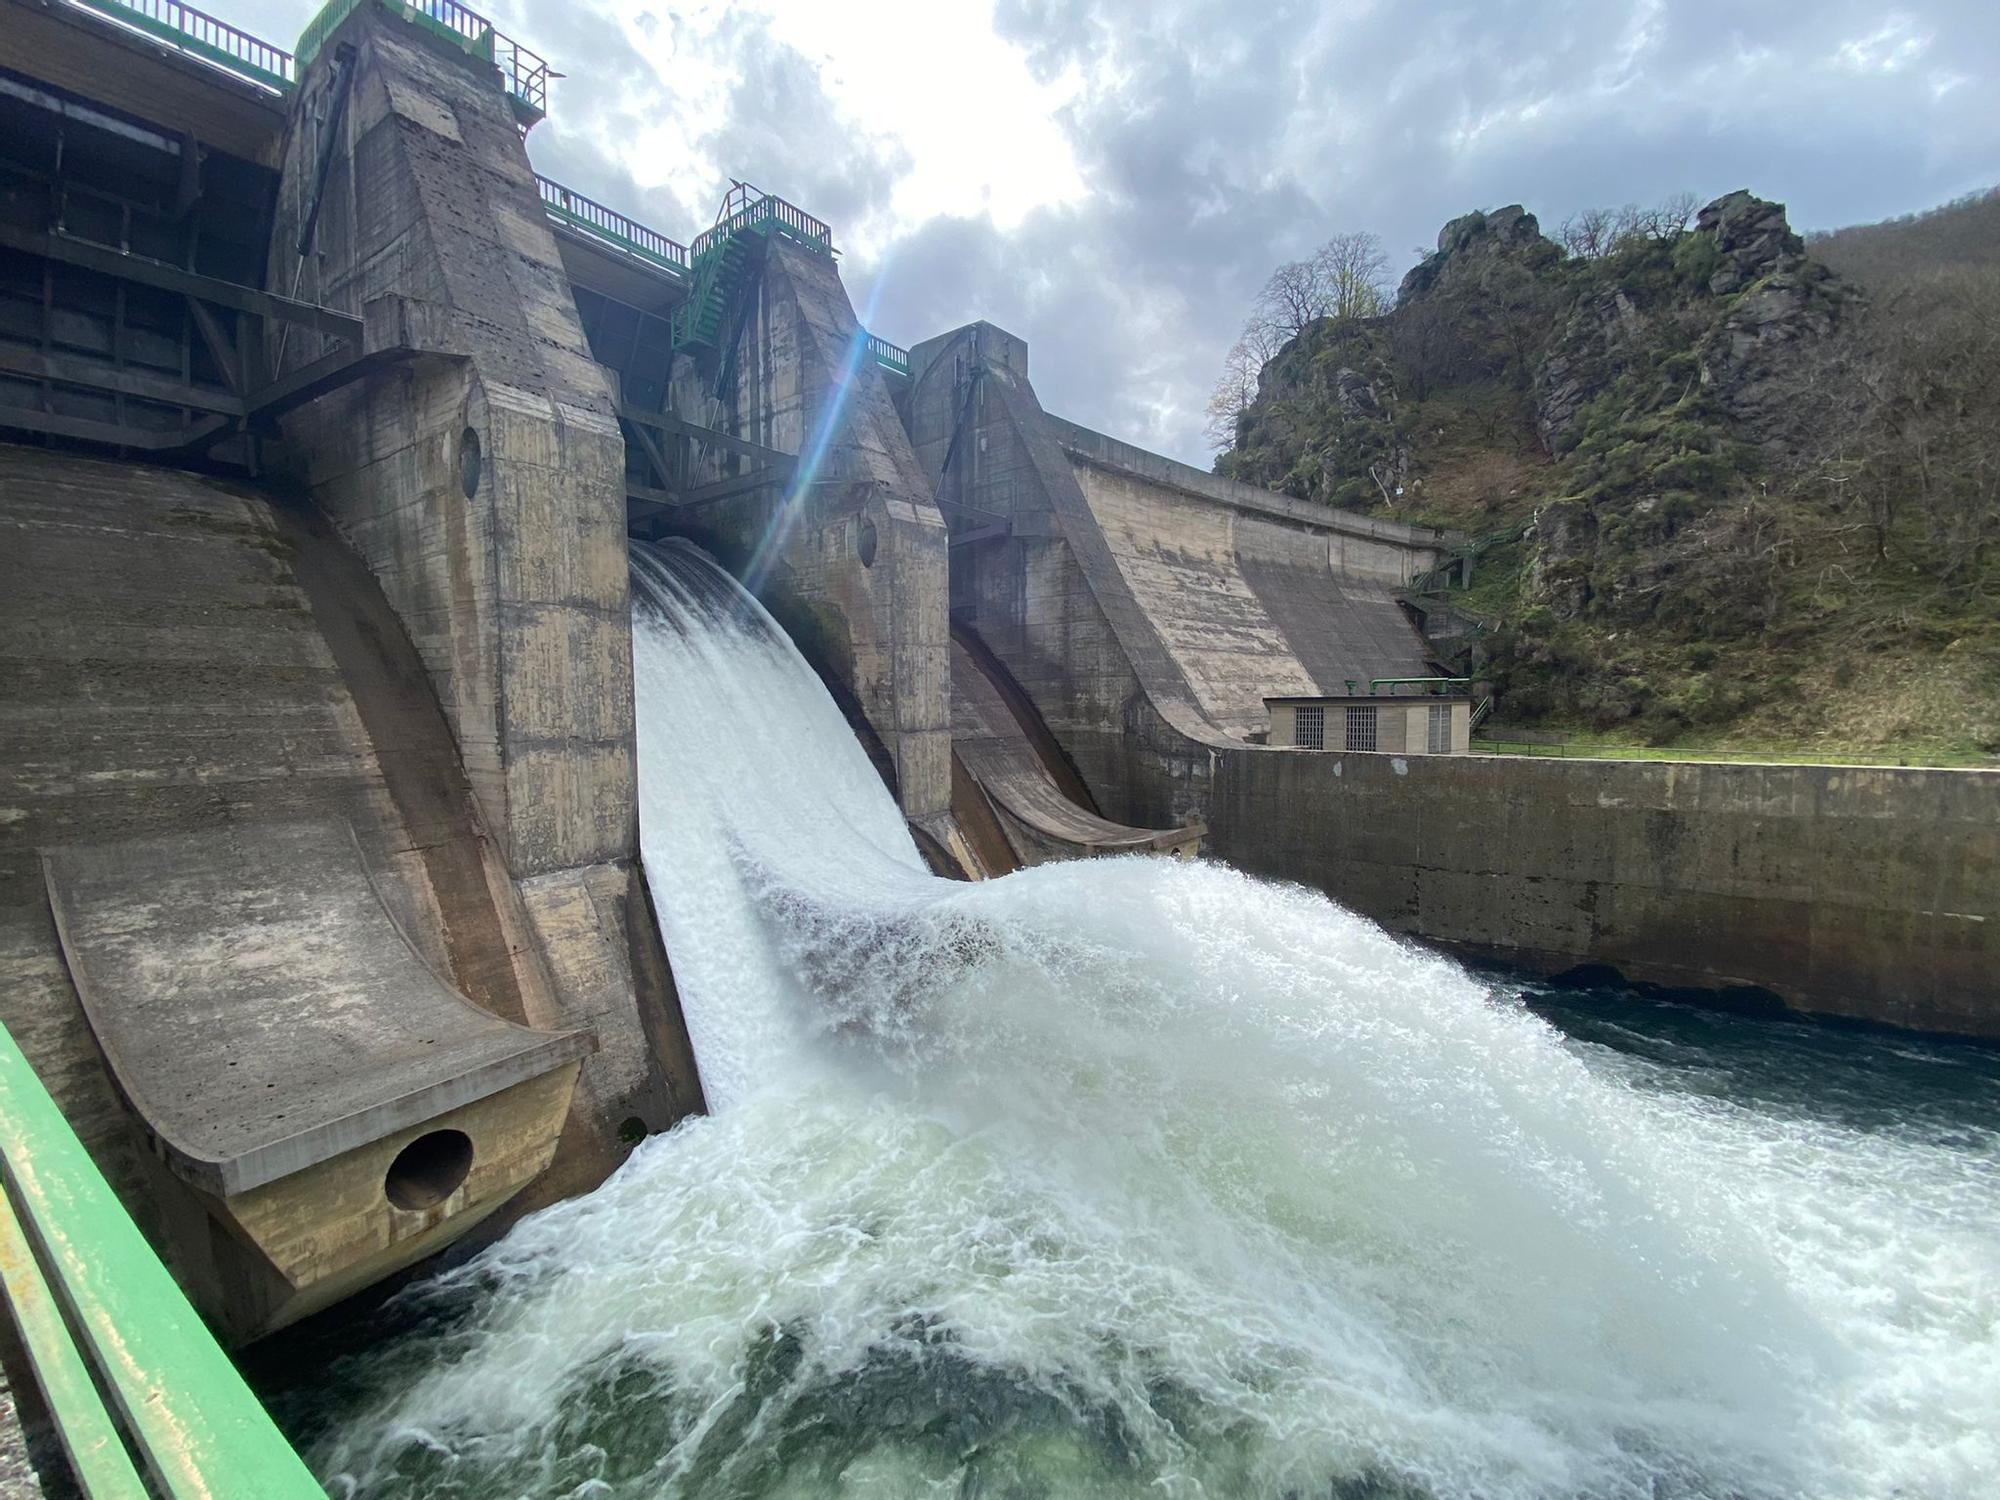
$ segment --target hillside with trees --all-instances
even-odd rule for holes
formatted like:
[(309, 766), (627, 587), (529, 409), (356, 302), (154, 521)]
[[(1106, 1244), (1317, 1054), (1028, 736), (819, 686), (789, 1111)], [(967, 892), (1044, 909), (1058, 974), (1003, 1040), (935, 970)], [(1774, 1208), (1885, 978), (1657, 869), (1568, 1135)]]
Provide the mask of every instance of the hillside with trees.
[(1439, 658), (1490, 683), (1502, 723), (1682, 747), (1753, 746), (1977, 761), (2000, 753), (2000, 191), (1917, 216), (1801, 239), (1778, 205), (1738, 191), (1697, 210), (1693, 199), (1576, 215), (1552, 238), (1519, 206), (1455, 218), (1390, 299), (1379, 244), (1367, 235), (1341, 235), (1312, 259), (1278, 268), (1231, 355), (1210, 410), (1219, 472), (1304, 498), (1444, 526), (1465, 535), (1469, 589), (1430, 580), (1409, 602), (1434, 630)]

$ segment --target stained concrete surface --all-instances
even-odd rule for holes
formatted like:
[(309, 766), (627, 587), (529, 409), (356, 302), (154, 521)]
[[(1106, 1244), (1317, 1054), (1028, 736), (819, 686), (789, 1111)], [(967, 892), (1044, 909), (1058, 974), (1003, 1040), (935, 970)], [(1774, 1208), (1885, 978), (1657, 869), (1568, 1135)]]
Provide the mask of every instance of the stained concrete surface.
[(389, 918), (344, 821), (276, 822), (46, 849), (42, 857), (66, 961), (89, 1020), (122, 1091), (183, 1176), (213, 1193), (243, 1193), (548, 1071), (593, 1050), (588, 1032), (539, 1033), (482, 1011), (444, 985)]
[(1082, 787), (1065, 788), (1058, 780), (1062, 767), (1049, 765), (1047, 750), (1039, 749), (1004, 688), (966, 644), (953, 641), (953, 751), (1001, 816), (1004, 833), (1019, 864), (1105, 853), (1146, 852), (1198, 843), (1200, 828), (1158, 830), (1133, 828), (1104, 819), (1082, 800)]
[(1695, 989), (1756, 988), (1799, 1010), (1963, 1036), (2000, 1037), (2000, 772), (1712, 763), (1623, 762), (1317, 752), (1247, 747), (1218, 759), (1210, 837), (1214, 853), (1248, 872), (1310, 885), (1394, 930), (1549, 972), (1600, 963), (1636, 979)]
[[(760, 252), (725, 321), (735, 329), (726, 361), (714, 350), (676, 358), (671, 400), (676, 415), (803, 458), (792, 486), (769, 485), (745, 498), (668, 513), (662, 524), (702, 545), (748, 581), (817, 667), (851, 693), (892, 762), (894, 788), (906, 816), (920, 823), (950, 817), (950, 738), (946, 527), (890, 397), (883, 372), (859, 351), (860, 328), (832, 258), (775, 237)], [(708, 454), (699, 479), (724, 478), (736, 460), (720, 452)]]
[[(605, 373), (591, 358), (516, 121), (492, 68), (378, 6), (359, 6), (328, 39), (293, 99), (267, 280), (310, 300), (357, 313), (381, 296), (408, 298), (456, 355), (351, 384), (284, 418), (284, 434), (299, 477), (376, 576), (428, 669), (486, 823), (519, 879), (626, 859), (633, 854), (633, 743), (622, 442)], [(313, 196), (326, 129), (337, 119), (312, 254), (296, 255), (301, 216)], [(321, 338), (294, 331), (284, 345), (283, 368), (292, 369), (328, 352)], [(334, 64), (347, 45), (355, 49), (350, 83)], [(330, 107), (344, 87), (347, 108)]]
[[(360, 6), (342, 22), (300, 82), (286, 138), (269, 278), (328, 305), (359, 311), (381, 297), (400, 297), (451, 354), (346, 386), (284, 419), (286, 449), (297, 480), (370, 572), (420, 659), (455, 744), (462, 782), (501, 858), (482, 873), (506, 919), (501, 933), (454, 928), (469, 963), (505, 956), (535, 972), (522, 986), (522, 1019), (547, 1029), (591, 1028), (600, 1042), (578, 1081), (576, 1113), (554, 1169), (521, 1203), (588, 1189), (623, 1158), (631, 1122), (659, 1131), (701, 1106), (701, 1092), (657, 933), (637, 888), (636, 782), (625, 521), (624, 448), (606, 372), (592, 359), (516, 121), (492, 67), (381, 7)], [(313, 250), (301, 262), (295, 246), (325, 146), (329, 164)], [(318, 338), (293, 336), (285, 347), (287, 369), (323, 354)], [(430, 872), (442, 891), (479, 883), (460, 865)], [(395, 719), (400, 683), (380, 707), (361, 694), (363, 715)], [(335, 63), (352, 46), (351, 84)], [(345, 111), (330, 109), (339, 89), (349, 89)]]
[[(1152, 472), (1172, 462), (1113, 444), (1133, 467), (1115, 466), (1098, 452), (1066, 446), (1084, 500), (1132, 594), (1187, 679), (1206, 718), (1241, 739), (1265, 726), (1264, 698), (1340, 693), (1348, 681), (1428, 675), (1426, 648), (1395, 598), (1395, 589), (1435, 556), (1435, 533), (1370, 538), (1368, 564), (1338, 562), (1337, 549), (1348, 542), (1334, 527), (1344, 518), (1323, 509), (1318, 524), (1291, 511), (1308, 509), (1297, 502), (1234, 485), (1219, 498)], [(1058, 441), (1079, 430), (1050, 417)]]
[(617, 1129), (630, 1116), (661, 1129), (700, 1102), (690, 1056), (677, 1085), (661, 1078), (680, 1022), (642, 891), (634, 901), (632, 868), (618, 863), (516, 884), (486, 832), (427, 677), (375, 583), (347, 550), (248, 488), (182, 472), (0, 444), (0, 1016), (139, 1225), (158, 1240), (162, 1216), (129, 1113), (117, 1099), (62, 958), (38, 861), (41, 848), (173, 835), (228, 838), (260, 824), (336, 818), (352, 827), (383, 902), (432, 970), (493, 1014), (548, 1030), (596, 1030), (599, 1089), (580, 1101), (554, 1166), (505, 1212), (592, 1187), (628, 1150)]
[(1212, 752), (1235, 743), (1205, 717), (1182, 663), (1170, 652), (1115, 560), (1026, 376), (1026, 346), (989, 324), (977, 324), (919, 345), (910, 352), (914, 378), (902, 407), (914, 451), (934, 480), (955, 532), (950, 575), (952, 620), (970, 627), (999, 660), (1068, 753), (1105, 815), (1132, 826), (1167, 827), (1200, 817)]

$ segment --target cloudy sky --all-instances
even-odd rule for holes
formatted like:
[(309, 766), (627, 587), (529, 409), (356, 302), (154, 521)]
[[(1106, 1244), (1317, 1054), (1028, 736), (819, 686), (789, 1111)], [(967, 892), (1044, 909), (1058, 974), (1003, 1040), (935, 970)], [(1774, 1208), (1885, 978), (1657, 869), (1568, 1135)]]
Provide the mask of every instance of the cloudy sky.
[[(1910, 212), (2000, 182), (2000, 0), (1320, 0), (765, 0), (746, 4), (493, 0), (494, 19), (565, 74), (529, 144), (537, 168), (683, 241), (709, 223), (731, 176), (791, 199), (833, 225), (856, 310), (873, 330), (904, 345), (982, 316), (1026, 338), (1037, 390), (1050, 410), (1205, 466), (1201, 412), (1223, 355), (1268, 270), (1342, 229), (1380, 233), (1400, 274), (1453, 214), (1520, 201), (1552, 228), (1579, 208), (1747, 188), (1789, 204), (1795, 227), (1822, 228)], [(311, 13), (304, 0), (211, 0), (216, 13), (285, 45)]]

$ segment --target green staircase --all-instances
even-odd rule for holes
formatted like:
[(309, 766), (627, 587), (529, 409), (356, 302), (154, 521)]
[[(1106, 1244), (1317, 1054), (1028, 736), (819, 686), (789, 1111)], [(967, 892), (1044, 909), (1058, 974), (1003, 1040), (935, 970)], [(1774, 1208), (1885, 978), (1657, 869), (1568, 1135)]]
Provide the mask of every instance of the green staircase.
[(747, 231), (724, 235), (696, 253), (692, 266), (693, 282), (688, 296), (673, 310), (671, 326), (674, 349), (718, 348), (725, 312), (753, 259)]
[(738, 181), (725, 196), (713, 227), (696, 237), (691, 248), (692, 285), (688, 296), (672, 315), (672, 340), (676, 350), (720, 347), (724, 317), (754, 259), (749, 237), (782, 236), (816, 253), (833, 257), (831, 227), (787, 201)]

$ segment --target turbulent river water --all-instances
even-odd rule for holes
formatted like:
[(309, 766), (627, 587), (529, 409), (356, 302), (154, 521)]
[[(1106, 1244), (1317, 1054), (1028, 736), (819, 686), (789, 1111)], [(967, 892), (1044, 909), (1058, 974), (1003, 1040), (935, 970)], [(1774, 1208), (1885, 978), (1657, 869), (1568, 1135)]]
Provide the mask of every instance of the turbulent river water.
[(405, 1497), (1720, 1496), (1987, 1496), (2000, 1466), (2000, 1059), (1976, 1050), (1724, 1017), (1624, 997), (1532, 994), (1396, 940), (1319, 896), (1204, 865), (1138, 858), (1046, 866), (976, 886), (933, 879), (839, 712), (780, 631), (695, 552), (634, 553), (642, 848), (713, 1113), (646, 1142), (600, 1191), (534, 1216), (477, 1259), (407, 1292), (390, 1311), (398, 1332), (324, 1376), (298, 1428), (334, 1494)]

